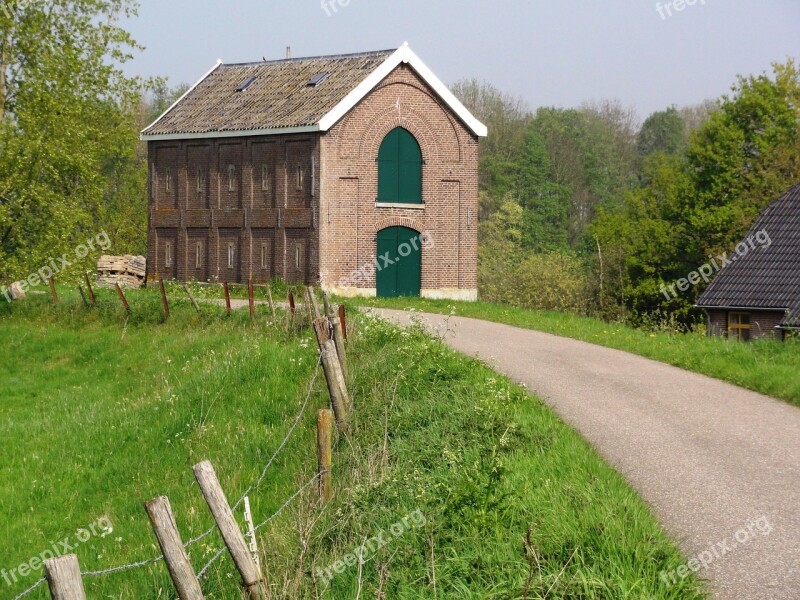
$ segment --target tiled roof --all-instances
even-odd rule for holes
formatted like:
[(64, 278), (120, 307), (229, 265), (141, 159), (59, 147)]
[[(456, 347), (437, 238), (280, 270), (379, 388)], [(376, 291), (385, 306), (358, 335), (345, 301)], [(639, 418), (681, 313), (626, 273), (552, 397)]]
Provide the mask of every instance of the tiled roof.
[[(281, 60), (242, 64), (220, 64), (162, 117), (144, 131), (145, 135), (199, 134), (289, 128), (315, 125), (353, 90), (392, 55), (394, 50), (355, 54)], [(316, 86), (308, 85), (313, 76), (324, 73), (329, 74)], [(251, 77), (256, 77), (244, 91), (236, 90)]]
[(756, 240), (756, 248), (730, 262), (722, 269), (697, 301), (697, 305), (704, 308), (770, 308), (787, 310), (788, 314), (782, 325), (800, 326), (800, 185), (796, 185), (766, 208), (755, 221), (747, 236), (755, 240), (759, 232), (765, 231), (771, 241), (769, 247), (760, 247)]

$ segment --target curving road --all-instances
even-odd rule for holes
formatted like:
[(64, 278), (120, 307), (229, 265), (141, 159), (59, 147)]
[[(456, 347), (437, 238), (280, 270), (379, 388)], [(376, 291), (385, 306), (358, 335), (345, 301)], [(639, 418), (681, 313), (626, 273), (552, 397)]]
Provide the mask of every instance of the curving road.
[[(717, 380), (624, 352), (530, 330), (467, 318), (422, 314), (428, 326), (437, 330), (455, 350), (481, 359), (543, 398), (563, 419), (574, 427), (637, 489), (688, 558), (698, 558), (687, 565), (709, 580), (714, 597), (723, 600), (800, 600), (800, 408)], [(401, 325), (409, 324), (409, 313), (377, 308), (377, 313)], [(664, 586), (681, 573), (663, 574)]]

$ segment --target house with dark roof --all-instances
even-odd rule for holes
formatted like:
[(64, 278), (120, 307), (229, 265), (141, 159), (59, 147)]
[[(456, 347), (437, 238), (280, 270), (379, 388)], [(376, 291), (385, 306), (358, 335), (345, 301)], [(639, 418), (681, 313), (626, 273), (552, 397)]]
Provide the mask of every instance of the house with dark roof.
[(800, 329), (800, 185), (796, 185), (766, 208), (755, 221), (747, 236), (695, 304), (707, 313), (709, 334), (722, 335), (741, 340), (749, 340), (767, 336), (774, 336), (783, 339), (787, 331)]
[(313, 283), (340, 295), (419, 295), (433, 298), (476, 299), (477, 282), (478, 142), (488, 131), (405, 44), (397, 50), (236, 64), (218, 63), (143, 133), (149, 156), (149, 246), (148, 277), (227, 282), (265, 282), (279, 276), (291, 283)]

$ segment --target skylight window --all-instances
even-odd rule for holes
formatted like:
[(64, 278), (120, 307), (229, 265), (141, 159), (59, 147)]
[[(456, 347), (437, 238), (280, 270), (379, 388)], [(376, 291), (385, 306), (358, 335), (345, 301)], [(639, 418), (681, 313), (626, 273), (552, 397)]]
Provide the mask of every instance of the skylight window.
[(322, 72), (315, 75), (309, 80), (307, 86), (310, 87), (315, 87), (319, 85), (329, 77), (330, 73), (326, 72)]
[(254, 76), (250, 76), (240, 84), (236, 91), (238, 92), (242, 92), (249, 88), (256, 79), (256, 77)]

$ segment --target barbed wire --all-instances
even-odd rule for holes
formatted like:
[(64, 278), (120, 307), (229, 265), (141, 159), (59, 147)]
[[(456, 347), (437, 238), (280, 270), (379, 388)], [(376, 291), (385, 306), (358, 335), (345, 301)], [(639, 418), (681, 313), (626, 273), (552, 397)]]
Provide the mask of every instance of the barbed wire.
[(14, 598), (14, 600), (20, 600), (30, 594), (41, 586), (46, 580), (45, 578), (42, 578), (38, 581), (31, 587)]
[[(254, 528), (253, 532), (256, 532), (265, 526), (279, 515), (299, 496), (315, 482), (321, 474), (317, 473), (306, 483), (291, 496), (282, 506), (263, 522)], [(197, 576), (198, 580), (202, 580), (205, 576), (213, 564), (222, 556), (226, 549), (226, 546), (222, 546), (214, 555), (203, 568), (199, 571)]]
[[(318, 376), (322, 358), (320, 353), (302, 406), (291, 427), (284, 438), (267, 463), (257, 481), (247, 488), (231, 509), (235, 510), (240, 506), (246, 496), (260, 487), (269, 469), (288, 442), (304, 415), (310, 400)], [(151, 565), (163, 560), (163, 554), (155, 558), (111, 568), (105, 570), (82, 572), (81, 575), (85, 577), (97, 577), (140, 568)], [(255, 528), (256, 531), (284, 510), (289, 503), (307, 488), (317, 476), (301, 488), (271, 517), (261, 525)], [(211, 535), (216, 529), (216, 524), (202, 534), (190, 540), (184, 544), (184, 548), (188, 548), (194, 544)], [(13, 600), (19, 600), (38, 588), (45, 581), (44, 577), (32, 587)], [(200, 572), (204, 574), (207, 570), (221, 555), (225, 548), (224, 546)]]
[(134, 569), (145, 567), (163, 560), (163, 554), (153, 559), (150, 559), (138, 562), (111, 568), (106, 570), (82, 572), (81, 575), (85, 577), (96, 577)]

